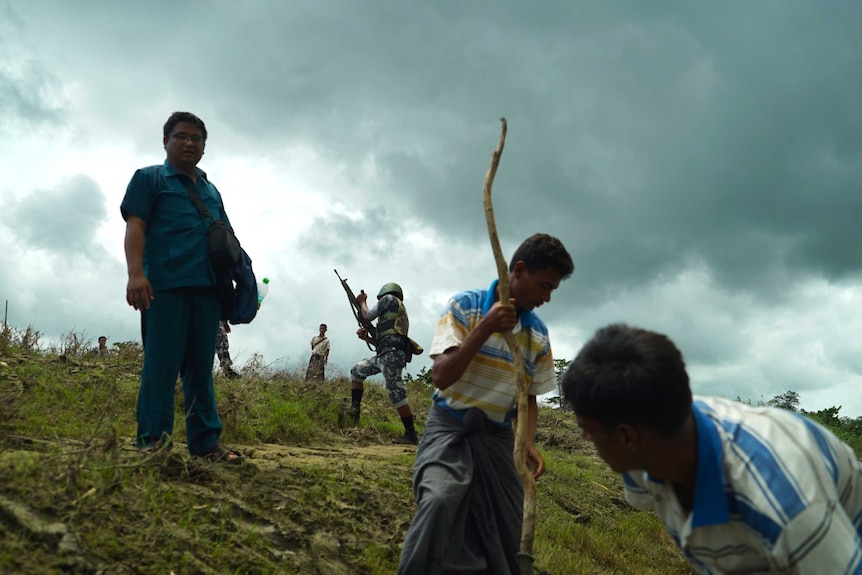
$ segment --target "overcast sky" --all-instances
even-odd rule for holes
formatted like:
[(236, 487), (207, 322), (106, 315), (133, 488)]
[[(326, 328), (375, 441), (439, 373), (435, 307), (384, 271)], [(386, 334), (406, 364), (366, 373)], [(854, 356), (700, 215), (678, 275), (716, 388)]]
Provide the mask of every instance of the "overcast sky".
[[(120, 203), (134, 169), (163, 162), (162, 125), (174, 110), (192, 111), (206, 121), (209, 137), (201, 167), (220, 190), (237, 235), (254, 261), (255, 274), (271, 278), (270, 294), (252, 325), (234, 327), (230, 347), (238, 368), (257, 351), (271, 367), (303, 368), (320, 321), (331, 326), (330, 374), (368, 355), (333, 270), (373, 295), (385, 281), (403, 286), (414, 339), (429, 348), (437, 316), (454, 292), (488, 285), (496, 273), (482, 206), (483, 179), (505, 115), (510, 129), (494, 188), (494, 206), (503, 249), (508, 258), (523, 239), (537, 231), (557, 235), (571, 252), (577, 269), (539, 312), (550, 328), (555, 357), (571, 360), (595, 329), (618, 320), (669, 334), (685, 355), (694, 391), (757, 401), (794, 389), (806, 410), (842, 405), (841, 416), (862, 417), (862, 231), (862, 2), (781, 0), (697, 2), (328, 1), (0, 1), (0, 300), (9, 300), (9, 322), (20, 329), (32, 324), (48, 341), (74, 330), (93, 340), (104, 333), (111, 343), (139, 339), (139, 315), (125, 303), (126, 276)], [(430, 361), (420, 355), (407, 368), (413, 375)]]

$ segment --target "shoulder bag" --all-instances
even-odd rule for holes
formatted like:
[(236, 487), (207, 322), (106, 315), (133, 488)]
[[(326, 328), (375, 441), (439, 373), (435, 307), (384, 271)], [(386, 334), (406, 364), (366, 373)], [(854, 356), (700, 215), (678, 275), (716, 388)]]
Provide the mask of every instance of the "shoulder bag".
[(217, 276), (221, 276), (224, 272), (231, 272), (233, 268), (240, 260), (241, 245), (234, 234), (222, 219), (214, 220), (198, 195), (196, 190), (189, 180), (183, 179), (183, 183), (186, 187), (190, 198), (204, 219), (211, 223), (207, 231), (207, 254)]

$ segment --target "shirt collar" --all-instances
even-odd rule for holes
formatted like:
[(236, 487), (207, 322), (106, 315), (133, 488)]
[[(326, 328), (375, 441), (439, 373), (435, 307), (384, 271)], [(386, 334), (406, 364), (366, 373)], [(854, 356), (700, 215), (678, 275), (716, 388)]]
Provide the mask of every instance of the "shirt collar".
[[(487, 314), (497, 299), (496, 294), (496, 290), (499, 283), (499, 279), (494, 279), (491, 283), (488, 289), (485, 300), (482, 307), (482, 314), (483, 316)], [(533, 311), (528, 311), (522, 310), (519, 316), (520, 325), (521, 329), (528, 329), (533, 327), (535, 314)]]
[[(171, 176), (181, 174), (167, 159), (164, 162), (164, 166), (166, 175)], [(202, 177), (206, 180), (206, 173), (201, 169), (195, 166), (195, 169), (197, 176)]]
[(709, 418), (701, 409), (696, 401), (692, 406), (692, 411), (697, 432), (697, 464), (694, 503), (692, 514), (692, 528), (729, 523), (729, 509), (724, 487), (724, 481), (722, 463), (723, 455), (722, 442), (717, 430)]

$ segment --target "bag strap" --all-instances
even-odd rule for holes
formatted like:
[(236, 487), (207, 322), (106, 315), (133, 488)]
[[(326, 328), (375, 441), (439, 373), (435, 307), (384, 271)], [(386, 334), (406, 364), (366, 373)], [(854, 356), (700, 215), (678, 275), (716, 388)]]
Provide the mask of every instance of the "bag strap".
[(209, 212), (197, 193), (195, 186), (192, 185), (190, 181), (183, 177), (179, 176), (186, 188), (190, 198), (204, 219), (212, 221), (213, 219)]
[[(211, 221), (214, 221), (208, 210), (201, 200), (195, 188), (191, 183), (187, 176), (185, 177), (178, 175), (177, 176), (186, 188), (190, 198), (204, 219)], [(166, 178), (162, 172), (164, 170), (160, 170), (159, 176), (161, 180), (161, 185), (168, 190), (169, 188)], [(225, 217), (221, 219), (226, 219), (223, 203), (219, 197), (220, 211)]]

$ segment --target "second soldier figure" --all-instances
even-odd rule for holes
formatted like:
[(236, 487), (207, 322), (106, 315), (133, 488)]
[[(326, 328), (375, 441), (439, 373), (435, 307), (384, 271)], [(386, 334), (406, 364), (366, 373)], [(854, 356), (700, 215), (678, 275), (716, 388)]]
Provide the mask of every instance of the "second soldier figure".
[[(377, 320), (377, 334), (376, 355), (362, 360), (351, 369), (351, 406), (347, 413), (355, 423), (359, 422), (361, 402), (364, 390), (364, 380), (368, 377), (382, 372), (389, 399), (401, 418), (405, 431), (404, 435), (392, 440), (396, 444), (418, 444), (418, 436), (414, 426), (414, 419), (407, 397), (407, 391), (402, 376), (412, 344), (408, 337), (409, 321), (406, 309), (403, 303), (403, 291), (398, 284), (389, 282), (379, 290), (376, 305), (370, 309), (367, 306), (367, 295), (363, 291), (355, 297), (363, 315), (369, 321)], [(363, 327), (356, 332), (360, 339), (365, 339), (366, 331)]]

